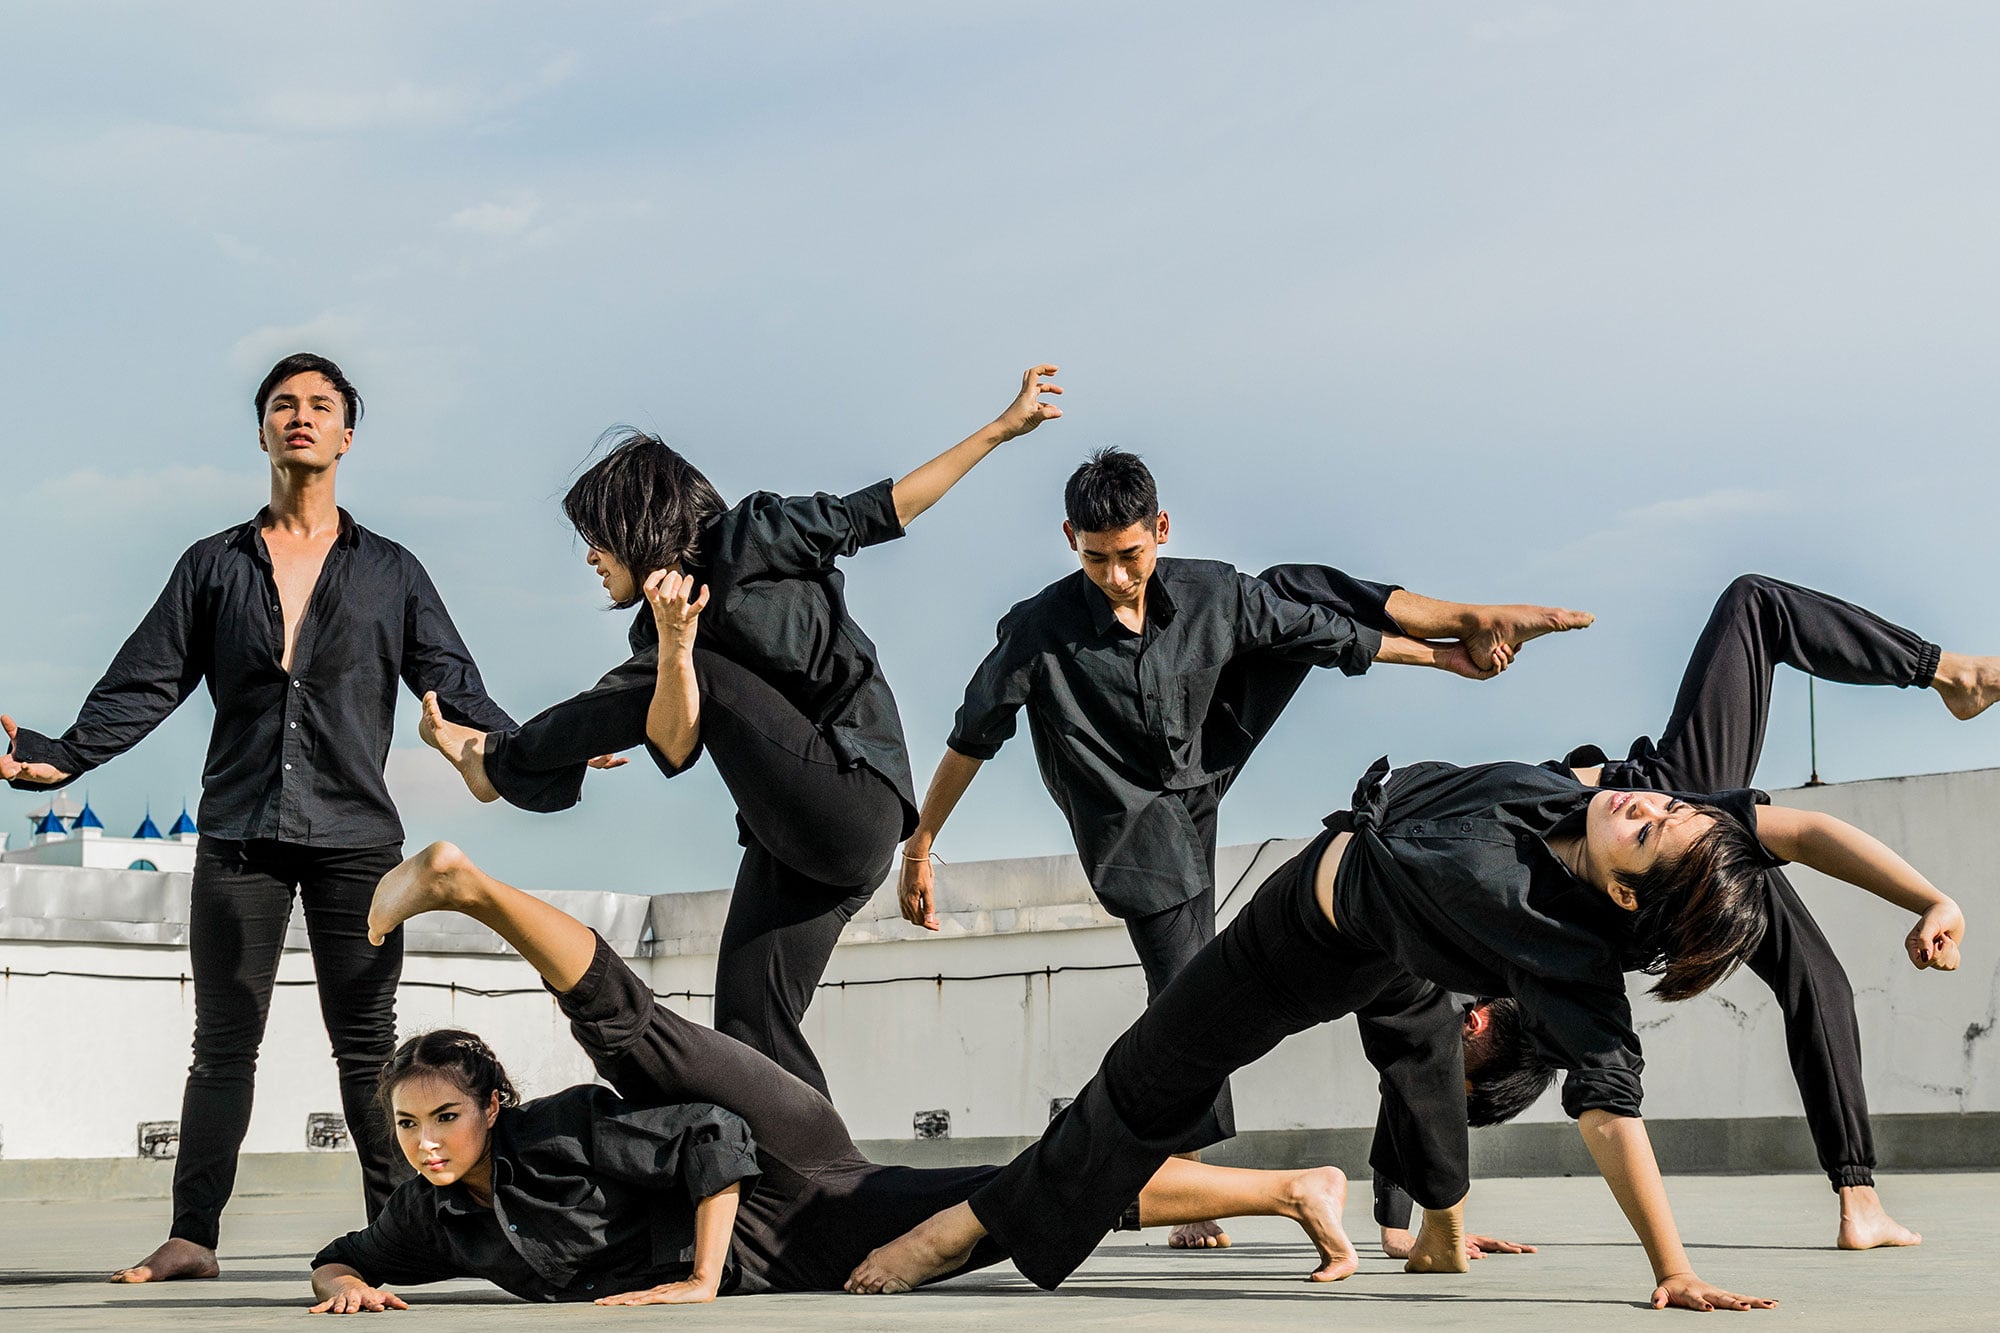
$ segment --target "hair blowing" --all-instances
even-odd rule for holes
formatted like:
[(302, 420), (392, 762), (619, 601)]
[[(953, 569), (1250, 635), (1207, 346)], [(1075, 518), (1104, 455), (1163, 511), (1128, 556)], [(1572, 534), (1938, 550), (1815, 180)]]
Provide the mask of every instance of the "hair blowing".
[(377, 1102), (385, 1124), (394, 1124), (393, 1100), (397, 1087), (411, 1076), (430, 1075), (448, 1081), (483, 1109), (497, 1091), (501, 1107), (518, 1106), (521, 1100), (495, 1053), (481, 1038), (471, 1032), (455, 1029), (439, 1029), (406, 1039), (383, 1066), (378, 1081)]
[(1670, 1001), (1691, 998), (1726, 978), (1760, 943), (1768, 926), (1768, 903), (1763, 880), (1767, 867), (1755, 836), (1719, 807), (1692, 802), (1696, 810), (1713, 818), (1713, 826), (1694, 840), (1677, 858), (1659, 860), (1642, 873), (1620, 880), (1637, 898), (1633, 929), (1643, 960), (1642, 970), (1660, 978), (1650, 992)]
[(657, 437), (631, 428), (609, 433), (610, 450), (579, 477), (562, 500), (565, 515), (586, 544), (615, 557), (634, 577), (634, 593), (617, 607), (635, 606), (643, 595), (640, 588), (651, 573), (686, 563), (697, 555), (701, 531), (707, 522), (726, 508), (718, 492), (697, 468)]

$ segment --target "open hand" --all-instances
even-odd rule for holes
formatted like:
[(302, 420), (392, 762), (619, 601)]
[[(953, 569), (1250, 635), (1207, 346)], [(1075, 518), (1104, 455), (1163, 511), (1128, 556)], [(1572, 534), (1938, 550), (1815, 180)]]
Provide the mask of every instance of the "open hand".
[(1490, 1254), (1528, 1254), (1537, 1253), (1537, 1247), (1472, 1233), (1464, 1236), (1468, 1259), (1478, 1259)]
[(1661, 1281), (1652, 1294), (1651, 1303), (1656, 1310), (1672, 1306), (1700, 1311), (1770, 1309), (1777, 1306), (1776, 1300), (1740, 1295), (1708, 1284), (1692, 1273), (1671, 1274)]
[(587, 761), (589, 767), (593, 769), (607, 770), (626, 765), (629, 761), (626, 757), (614, 754), (598, 756)]
[(660, 570), (649, 575), (644, 584), (644, 594), (653, 612), (662, 652), (691, 650), (696, 636), (698, 616), (708, 603), (710, 589), (704, 583), (696, 596), (694, 578), (675, 570)]
[(22, 763), (13, 758), (19, 726), (11, 716), (0, 715), (0, 727), (4, 727), (7, 743), (7, 752), (0, 756), (0, 781), (22, 781), (39, 785), (55, 785), (65, 782), (72, 776), (44, 762)]
[(691, 1279), (657, 1286), (648, 1290), (629, 1292), (597, 1299), (594, 1304), (602, 1306), (632, 1306), (658, 1304), (706, 1303), (715, 1300), (718, 1288), (715, 1284)]
[(1963, 914), (1954, 901), (1947, 899), (1925, 912), (1905, 938), (1905, 946), (1913, 965), (1920, 969), (1957, 970), (1960, 960), (1960, 949), (1965, 927)]
[(902, 855), (898, 896), (902, 917), (910, 923), (932, 931), (940, 929), (935, 907), (934, 870), (928, 856), (918, 859), (910, 855)]
[(345, 1285), (336, 1294), (309, 1308), (309, 1314), (346, 1314), (409, 1309), (407, 1303), (390, 1291), (368, 1286), (356, 1280), (350, 1285)]
[(1061, 395), (1064, 391), (1057, 384), (1040, 382), (1046, 377), (1057, 373), (1058, 367), (1052, 364), (1042, 364), (1030, 368), (1024, 374), (1020, 393), (995, 422), (1006, 436), (1012, 438), (1032, 431), (1044, 421), (1062, 417), (1062, 410), (1053, 404), (1040, 401), (1041, 394)]

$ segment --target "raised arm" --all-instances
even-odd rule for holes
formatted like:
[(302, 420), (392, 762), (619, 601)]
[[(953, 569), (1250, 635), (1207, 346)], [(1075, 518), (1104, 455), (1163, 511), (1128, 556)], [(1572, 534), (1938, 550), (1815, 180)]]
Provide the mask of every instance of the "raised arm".
[(1024, 372), (1020, 393), (998, 418), (897, 481), (892, 492), (897, 520), (905, 526), (937, 501), (1000, 444), (1036, 429), (1042, 422), (1063, 415), (1056, 405), (1040, 401), (1040, 394), (1062, 394), (1061, 387), (1043, 380), (1058, 371), (1054, 364), (1040, 364)]
[(1905, 939), (1905, 949), (1914, 967), (1952, 971), (1958, 968), (1965, 923), (1958, 905), (1894, 851), (1868, 833), (1826, 813), (1763, 805), (1756, 809), (1758, 838), (1776, 855), (1854, 885), (1920, 917)]
[(1578, 1121), (1581, 1134), (1600, 1171), (1647, 1252), (1657, 1284), (1650, 1301), (1655, 1309), (1673, 1306), (1705, 1311), (1716, 1309), (1744, 1310), (1776, 1307), (1775, 1300), (1740, 1295), (1710, 1285), (1695, 1275), (1679, 1237), (1643, 1119), (1593, 1109), (1584, 1111)]
[(899, 900), (904, 920), (935, 932), (939, 927), (935, 901), (934, 872), (931, 863), (932, 843), (984, 762), (947, 748), (932, 778), (921, 809), (919, 823), (902, 849)]

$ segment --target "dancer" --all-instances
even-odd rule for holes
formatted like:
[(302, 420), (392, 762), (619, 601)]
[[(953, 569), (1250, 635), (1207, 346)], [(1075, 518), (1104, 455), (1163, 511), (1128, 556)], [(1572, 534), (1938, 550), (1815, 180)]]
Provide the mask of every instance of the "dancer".
[(882, 882), (917, 816), (908, 756), (896, 704), (871, 642), (848, 613), (836, 558), (897, 537), (993, 449), (1062, 414), (1040, 395), (1061, 393), (1047, 364), (1026, 371), (1017, 397), (995, 421), (895, 483), (881, 482), (852, 495), (787, 498), (760, 491), (730, 508), (697, 469), (658, 439), (633, 432), (578, 479), (563, 504), (615, 606), (648, 602), (631, 627), (632, 658), (589, 690), (549, 709), (517, 730), (458, 727), (427, 706), (422, 734), (454, 763), (474, 795), (541, 812), (563, 809), (579, 800), (587, 759), (644, 744), (665, 776), (676, 777), (707, 751), (736, 803), (743, 854), (718, 951), (714, 1015), (717, 1028), (760, 1051), (825, 1094), (826, 1078), (799, 1026), (842, 928)]
[[(1955, 969), (1964, 922), (1954, 902), (1873, 837), (1827, 815), (1761, 805), (1761, 792), (1716, 793), (1707, 800), (1588, 787), (1563, 770), (1518, 764), (1418, 764), (1391, 774), (1384, 759), (1365, 774), (1351, 808), (1329, 817), (1327, 830), (1262, 886), (1249, 905), (1115, 1044), (1091, 1082), (1036, 1143), (972, 1196), (870, 1256), (851, 1281), (869, 1290), (907, 1290), (990, 1235), (1038, 1285), (1060, 1284), (1151, 1170), (1199, 1123), (1223, 1079), (1291, 1034), (1355, 1009), (1407, 972), (1470, 995), (1513, 995), (1541, 1045), (1568, 1074), (1562, 1100), (1653, 1263), (1655, 1307), (1759, 1309), (1774, 1303), (1716, 1288), (1695, 1275), (1681, 1246), (1639, 1111), (1641, 1059), (1621, 972), (1636, 963), (1661, 977), (1653, 991), (1670, 1000), (1689, 998), (1721, 979), (1758, 946), (1769, 922), (1764, 870), (1794, 859), (1874, 893), (1920, 916), (1904, 943), (1915, 966)], [(1428, 1212), (1417, 1242), (1442, 1266), (1463, 1270), (1461, 1195), (1426, 1195), (1407, 1183)], [(1888, 650), (1884, 640), (1843, 640), (1847, 665)], [(1450, 1146), (1464, 1162), (1464, 1106), (1442, 1121), (1459, 1128)]]
[[(979, 769), (1012, 735), (1023, 707), (1044, 782), (1069, 823), (1080, 859), (1101, 904), (1125, 924), (1145, 974), (1149, 1003), (1214, 935), (1217, 820), (1221, 800), (1314, 665), (1360, 675), (1374, 662), (1426, 665), (1482, 680), (1504, 668), (1523, 643), (1540, 635), (1588, 626), (1591, 615), (1553, 608), (1441, 602), (1318, 566), (1279, 566), (1255, 580), (1220, 562), (1160, 558), (1170, 525), (1148, 468), (1131, 453), (1106, 448), (1075, 470), (1066, 487), (1064, 533), (1082, 568), (1012, 608), (999, 624), (997, 644), (975, 672), (903, 856), (899, 904), (907, 921), (938, 930), (932, 845)], [(1195, 1150), (1234, 1135), (1227, 1083), (1185, 1148)], [(1227, 1234), (1208, 1225), (1183, 1229), (1169, 1239), (1175, 1247), (1226, 1247)]]
[(421, 563), (402, 547), (362, 527), (335, 503), (335, 477), (362, 414), (362, 399), (334, 362), (309, 352), (279, 360), (255, 391), (261, 448), (269, 455), (270, 502), (255, 518), (192, 545), (67, 732), (53, 740), (2, 717), (10, 746), (0, 772), (17, 789), (60, 787), (133, 747), (204, 682), (217, 710), (204, 773), (188, 935), (196, 1010), (193, 1054), (182, 1107), (169, 1240), (113, 1279), (126, 1282), (215, 1277), (219, 1225), (251, 1114), (255, 1065), (295, 892), (303, 901), (321, 1007), (339, 1071), (341, 1098), (371, 1217), (406, 1172), (374, 1110), (375, 1077), (395, 1043), (395, 994), (403, 960), (400, 935), (378, 950), (365, 946), (364, 916), (374, 885), (401, 857), (402, 829), (384, 779), (398, 677), (442, 716), (490, 730), (510, 728), (512, 720), (488, 699), (478, 672)]
[[(457, 910), (495, 929), (540, 972), (600, 1074), (618, 1090), (580, 1086), (521, 1106), (492, 1052), (467, 1032), (433, 1033), (407, 1042), (380, 1079), (403, 1149), (419, 1172), (368, 1227), (330, 1243), (314, 1260), (315, 1311), (338, 1313), (404, 1307), (383, 1286), (480, 1276), (525, 1299), (624, 1305), (707, 1301), (720, 1294), (836, 1290), (867, 1252), (944, 1206), (964, 1199), (1000, 1168), (985, 1166), (926, 1169), (875, 1165), (861, 1155), (836, 1109), (819, 1093), (745, 1045), (669, 1011), (593, 931), (541, 900), (493, 880), (446, 843), (412, 857), (383, 881), (371, 915), (371, 932), (382, 938), (423, 910)], [(1286, 1216), (1298, 1221), (1321, 1255), (1314, 1280), (1336, 1280), (1359, 1263), (1339, 1221), (1346, 1180), (1337, 1170), (1253, 1171), (1168, 1161), (1138, 1195), (1141, 1217), (1155, 1225), (1190, 1216)], [(988, 1244), (953, 1271), (985, 1266), (1003, 1256)]]
[[(1768, 725), (1771, 682), (1779, 663), (1836, 683), (1934, 689), (1953, 716), (1969, 721), (2000, 698), (2000, 659), (1950, 652), (1849, 602), (1753, 573), (1736, 578), (1720, 595), (1691, 655), (1669, 720), (1657, 744), (1644, 736), (1633, 742), (1625, 760), (1611, 761), (1595, 746), (1580, 746), (1558, 763), (1587, 786), (1706, 793), (1746, 786), (1754, 777)], [(1769, 928), (1745, 964), (1771, 988), (1784, 1019), (1789, 1056), (1820, 1162), (1838, 1198), (1837, 1248), (1854, 1250), (1921, 1243), (1921, 1236), (1898, 1223), (1882, 1205), (1873, 1180), (1875, 1157), (1861, 1069), (1861, 1049), (1852, 988), (1844, 969), (1801, 898), (1781, 870), (1764, 874)], [(1521, 1066), (1491, 1058), (1473, 1079), (1475, 1086)], [(1392, 1196), (1378, 1203), (1378, 1222), (1408, 1213)], [(1491, 1046), (1506, 1051), (1519, 1029), (1509, 1029)], [(1535, 1055), (1517, 1046), (1530, 1069)]]

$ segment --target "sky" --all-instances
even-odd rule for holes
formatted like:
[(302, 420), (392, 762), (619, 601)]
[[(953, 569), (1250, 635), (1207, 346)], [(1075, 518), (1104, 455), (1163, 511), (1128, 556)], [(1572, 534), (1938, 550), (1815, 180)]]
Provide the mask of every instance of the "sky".
[[(1615, 751), (1664, 724), (1686, 653), (1721, 587), (1749, 569), (1840, 592), (1956, 650), (2000, 651), (1995, 365), (2000, 365), (2000, 85), (1990, 78), (2000, 12), (1982, 4), (1519, 4), (845, 3), (180, 5), (7, 3), (0, 51), (1, 711), (59, 732), (191, 541), (253, 515), (268, 493), (250, 393), (277, 356), (311, 348), (341, 362), (369, 404), (338, 482), (344, 506), (424, 560), (500, 703), (521, 718), (586, 686), (623, 657), (623, 636), (555, 503), (608, 426), (640, 425), (679, 446), (725, 493), (849, 491), (907, 471), (996, 415), (1030, 363), (1058, 362), (1066, 417), (999, 451), (900, 540), (846, 561), (850, 601), (897, 691), (921, 789), (1000, 614), (1074, 565), (1059, 532), (1061, 482), (1090, 449), (1119, 444), (1147, 458), (1174, 524), (1167, 553), (1262, 566), (1310, 559), (1449, 599), (1542, 601), (1596, 611), (1594, 629), (1537, 644), (1490, 684), (1402, 668), (1313, 679), (1223, 806), (1225, 843), (1308, 834), (1372, 759), (1542, 759), (1588, 739)], [(726, 887), (738, 855), (727, 795), (707, 765), (668, 785), (644, 762), (591, 777), (581, 806), (553, 817), (476, 804), (418, 739), (406, 697), (388, 770), (412, 845), (450, 837), (501, 877), (530, 887), (662, 892)], [(2000, 719), (1955, 724), (1933, 696), (1826, 686), (1817, 691), (1819, 772), (1834, 781), (2000, 763)], [(1024, 734), (983, 771), (936, 848), (956, 860), (1067, 850)], [(133, 751), (79, 783), (116, 833), (196, 797), (212, 708), (197, 698)], [(1805, 685), (1780, 679), (1760, 782), (1792, 786), (1811, 768)], [(0, 790), (0, 825), (23, 839), (35, 797)]]

